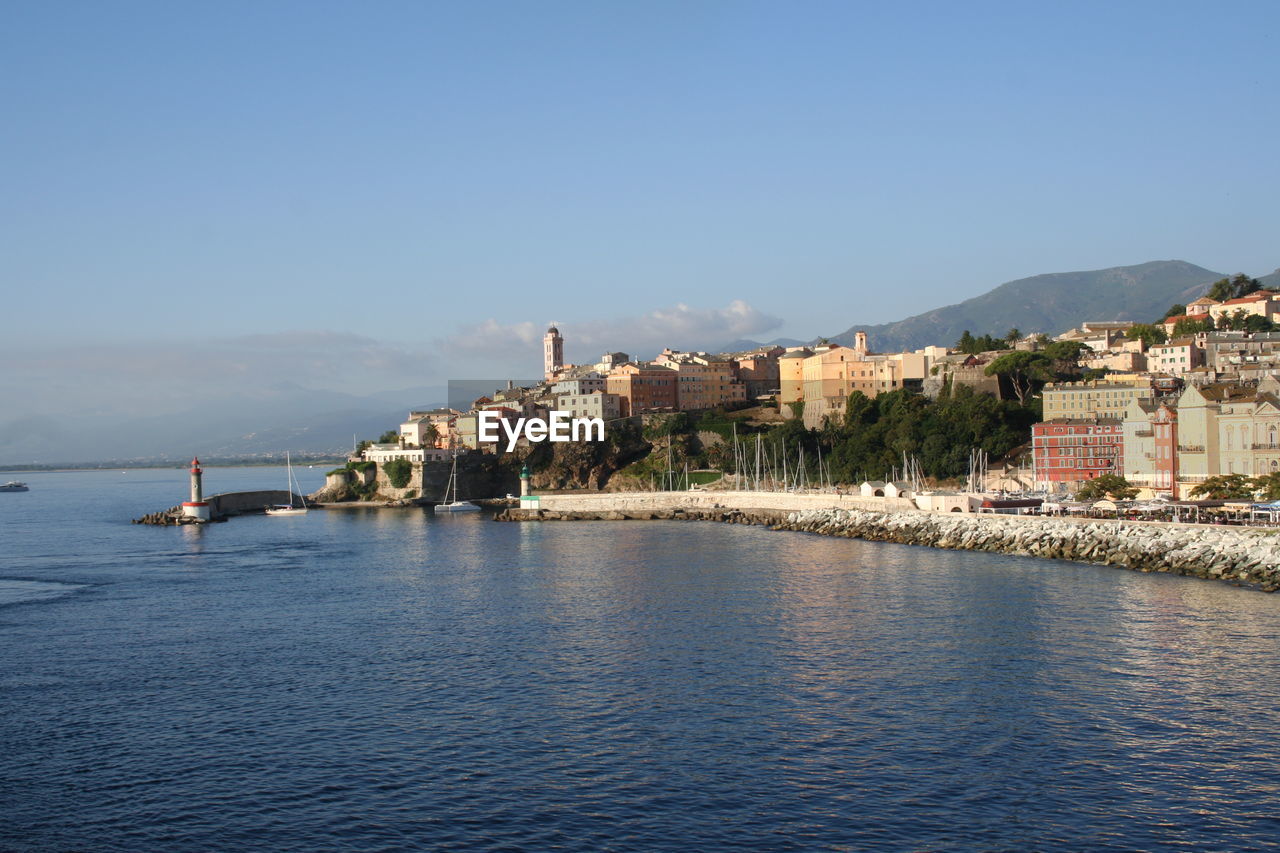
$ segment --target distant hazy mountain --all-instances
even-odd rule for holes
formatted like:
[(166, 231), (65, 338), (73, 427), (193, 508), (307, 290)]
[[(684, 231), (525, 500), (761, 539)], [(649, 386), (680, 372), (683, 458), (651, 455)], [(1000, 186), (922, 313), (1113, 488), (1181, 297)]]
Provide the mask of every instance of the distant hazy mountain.
[(1258, 279), (1265, 289), (1280, 289), (1280, 268), (1267, 275), (1258, 277)]
[(447, 390), (442, 387), (424, 387), (361, 396), (289, 386), (273, 389), (271, 394), (255, 398), (241, 396), (210, 400), (187, 412), (117, 420), (97, 419), (92, 430), (78, 430), (72, 435), (61, 431), (56, 420), (44, 418), (38, 425), (13, 421), (0, 425), (0, 464), (69, 464), (113, 460), (182, 460), (196, 454), (205, 457), (246, 457), (281, 456), (284, 452), (339, 453), (351, 448), (353, 437), (375, 439), (386, 430), (397, 428), (410, 410), (443, 406)]
[(1209, 284), (1225, 275), (1183, 261), (1171, 260), (1093, 271), (1046, 274), (1008, 282), (980, 296), (892, 323), (876, 325), (854, 325), (830, 341), (852, 346), (855, 332), (866, 331), (871, 349), (886, 352), (909, 350), (933, 344), (951, 346), (966, 329), (976, 335), (987, 334), (1002, 336), (1013, 327), (1025, 334), (1040, 332), (1055, 335), (1087, 321), (1130, 320), (1153, 323), (1174, 303), (1186, 303), (1204, 294)]
[(720, 345), (709, 352), (724, 353), (741, 352), (755, 349), (766, 346), (780, 346), (784, 347), (801, 346), (807, 342), (788, 338), (777, 338), (767, 342), (760, 342), (749, 339), (739, 339)]

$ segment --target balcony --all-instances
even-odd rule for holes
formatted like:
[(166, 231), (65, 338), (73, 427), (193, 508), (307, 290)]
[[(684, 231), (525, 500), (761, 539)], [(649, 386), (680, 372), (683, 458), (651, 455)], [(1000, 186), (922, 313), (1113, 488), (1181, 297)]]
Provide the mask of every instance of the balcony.
[(1280, 443), (1255, 443), (1251, 445), (1253, 450), (1280, 450)]
[(1205, 453), (1205, 447), (1200, 445), (1178, 445), (1178, 451), (1186, 453)]
[(1152, 437), (1154, 434), (1152, 430), (1138, 430), (1133, 434), (1137, 437)]

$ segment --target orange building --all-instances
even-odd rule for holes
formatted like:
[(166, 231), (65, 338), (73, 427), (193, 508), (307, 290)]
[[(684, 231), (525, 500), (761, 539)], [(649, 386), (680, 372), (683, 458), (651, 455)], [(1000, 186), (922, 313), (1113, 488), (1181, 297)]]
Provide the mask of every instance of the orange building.
[(614, 368), (606, 379), (608, 393), (618, 395), (620, 399), (621, 413), (623, 417), (649, 412), (677, 410), (678, 403), (677, 374), (670, 367), (627, 363)]
[(746, 400), (746, 386), (735, 378), (733, 364), (729, 361), (696, 357), (686, 360), (669, 362), (666, 366), (677, 374), (677, 406), (682, 412), (715, 408), (730, 403)]

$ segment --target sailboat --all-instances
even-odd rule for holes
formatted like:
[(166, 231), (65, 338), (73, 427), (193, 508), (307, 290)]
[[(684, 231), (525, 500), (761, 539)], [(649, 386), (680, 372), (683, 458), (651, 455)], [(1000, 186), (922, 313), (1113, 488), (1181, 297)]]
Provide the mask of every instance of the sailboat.
[[(291, 502), (287, 505), (276, 505), (265, 508), (266, 515), (280, 516), (305, 514), (308, 510), (305, 501), (305, 497), (301, 497), (301, 489), (297, 487), (296, 481), (292, 473), (291, 462), (288, 451), (286, 451), (286, 462), (288, 474), (288, 490)], [(295, 489), (302, 502), (302, 506), (295, 506), (294, 501)]]
[[(457, 477), (457, 456), (454, 455), (452, 468), (449, 483), (446, 488), (443, 502), (434, 507), (434, 512), (444, 512), (449, 513), (479, 511), (480, 507), (472, 503), (458, 500)], [(452, 500), (449, 499), (452, 493)]]

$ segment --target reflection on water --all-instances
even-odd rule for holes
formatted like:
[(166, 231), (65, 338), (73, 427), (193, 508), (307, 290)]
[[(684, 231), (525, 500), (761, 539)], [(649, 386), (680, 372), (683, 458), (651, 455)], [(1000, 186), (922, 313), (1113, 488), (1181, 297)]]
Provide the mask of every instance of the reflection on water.
[[(130, 527), (130, 501), (155, 510), (182, 478), (157, 475), (107, 512), (92, 474), (32, 479), (36, 503), (6, 506), (0, 529), (16, 558), (8, 583), (74, 592), (0, 611), (0, 740), (0, 849), (645, 849), (1151, 849), (1176, 845), (1227, 850), (1266, 846), (1277, 836), (1279, 690), (1272, 662), (1280, 648), (1280, 599), (1215, 583), (1046, 561), (911, 548), (729, 526), (673, 522), (494, 524), (486, 514), (439, 518), (420, 510), (316, 511), (295, 519), (243, 518), (201, 529)], [(49, 507), (64, 507), (86, 520), (76, 527), (51, 527)]]

